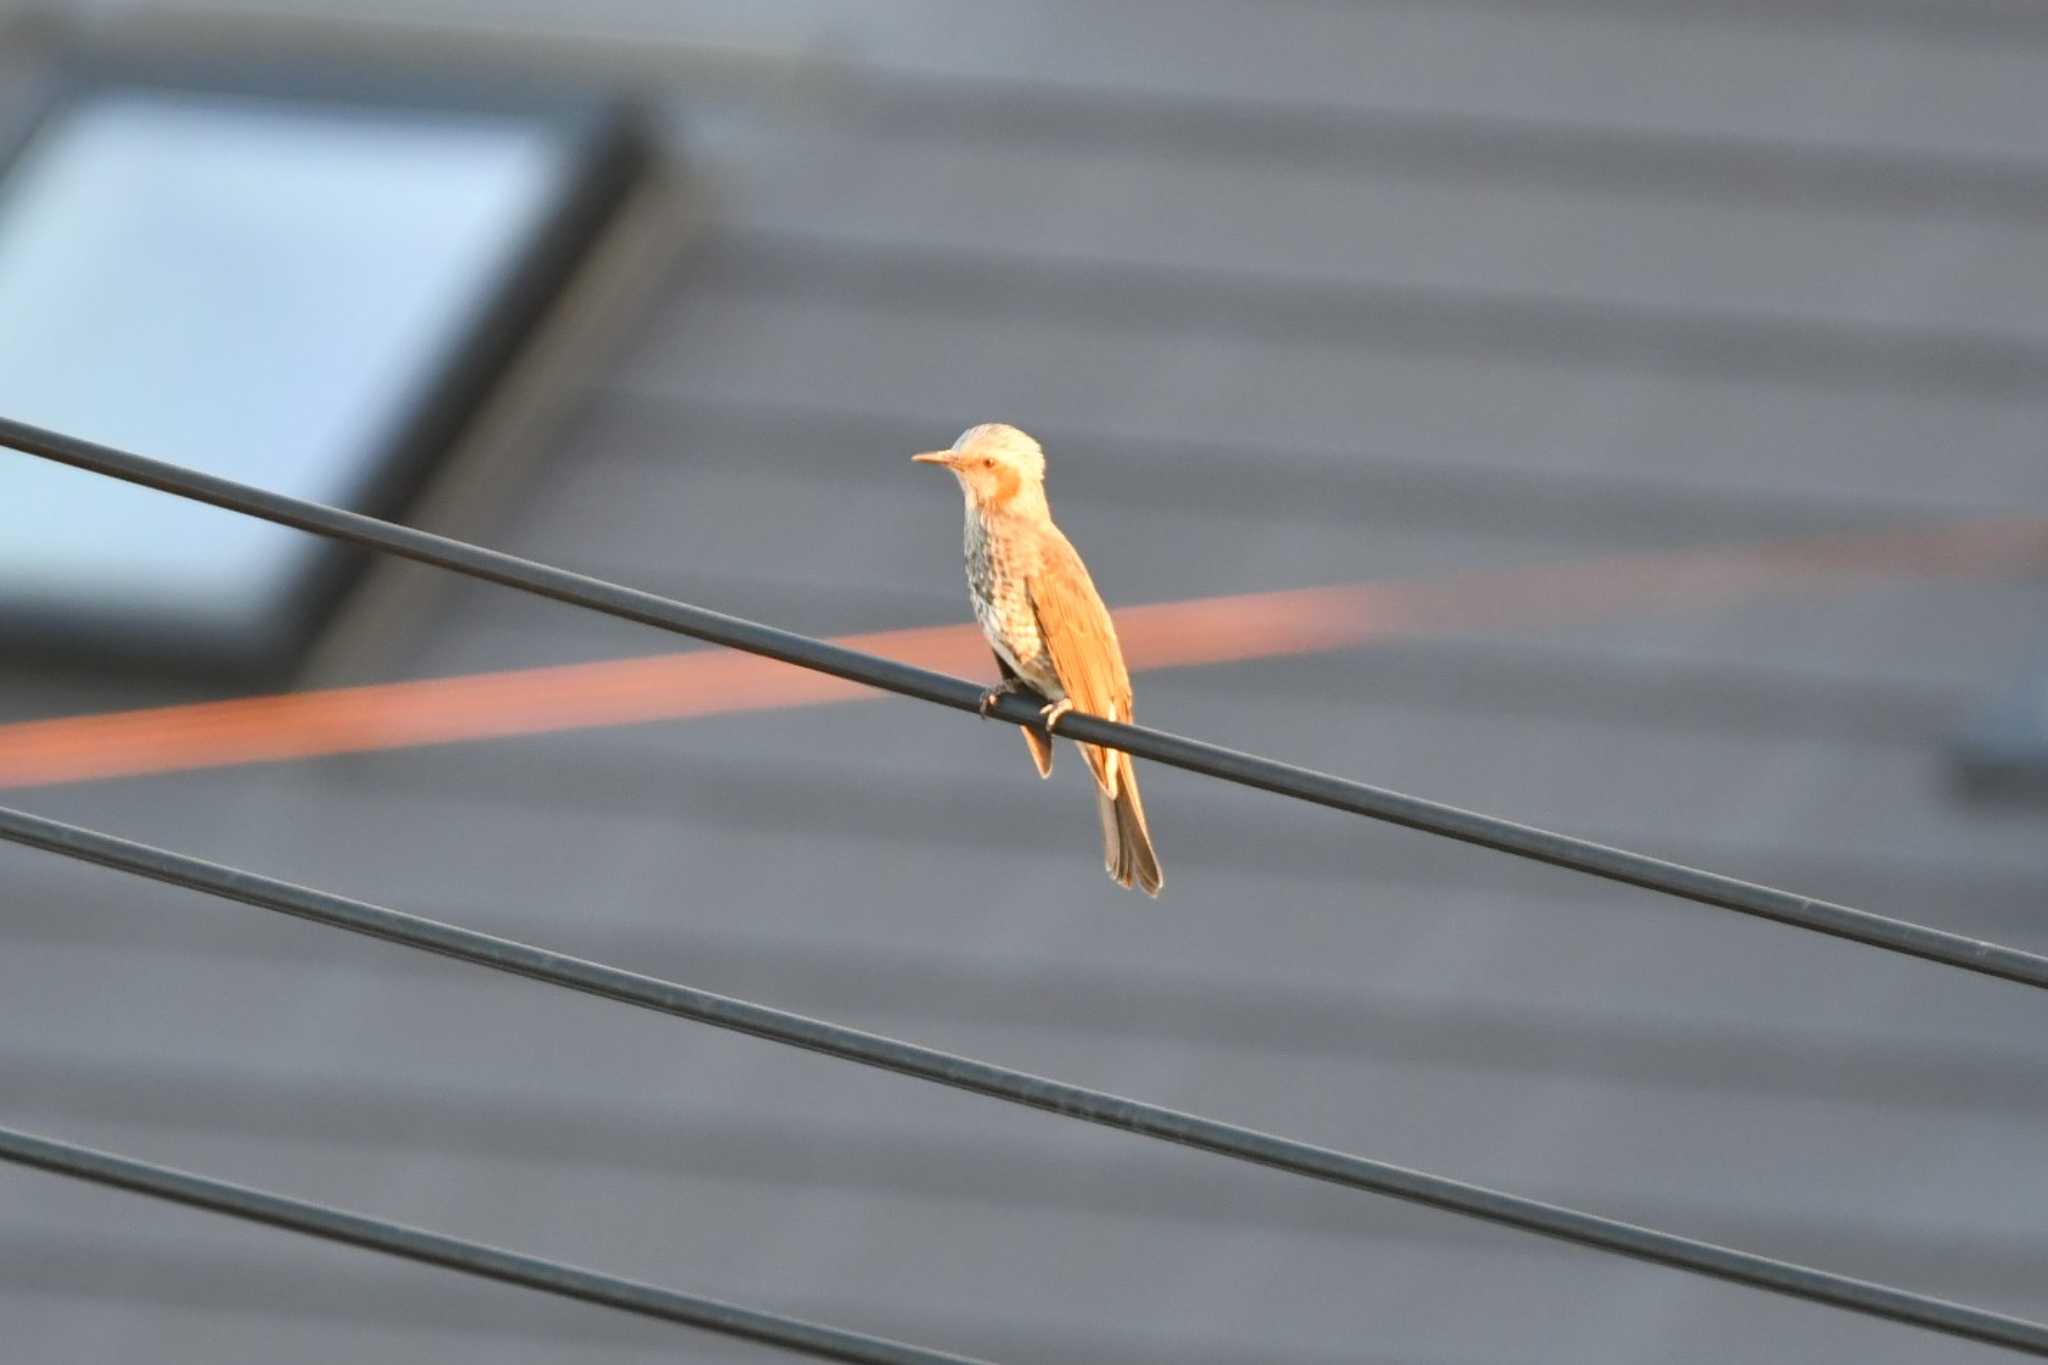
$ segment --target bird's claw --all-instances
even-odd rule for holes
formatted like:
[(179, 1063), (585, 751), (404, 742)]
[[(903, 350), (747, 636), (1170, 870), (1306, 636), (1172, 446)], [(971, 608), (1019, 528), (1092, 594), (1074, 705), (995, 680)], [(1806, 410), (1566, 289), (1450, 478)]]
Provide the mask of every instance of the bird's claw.
[(985, 691), (982, 695), (978, 704), (978, 712), (981, 718), (987, 719), (994, 707), (998, 705), (1003, 698), (1013, 693), (1017, 690), (1014, 684), (1007, 681)]
[(1046, 705), (1040, 712), (1046, 730), (1050, 735), (1057, 721), (1075, 708), (1071, 699), (1063, 699), (1057, 702)]

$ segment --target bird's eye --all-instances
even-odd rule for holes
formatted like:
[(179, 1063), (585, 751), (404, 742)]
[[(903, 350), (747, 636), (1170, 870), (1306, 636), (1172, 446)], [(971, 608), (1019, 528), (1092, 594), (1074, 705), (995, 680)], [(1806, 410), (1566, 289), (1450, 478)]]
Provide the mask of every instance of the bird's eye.
[(979, 462), (980, 466), (986, 469), (992, 469), (995, 463), (993, 459), (989, 457), (984, 457)]

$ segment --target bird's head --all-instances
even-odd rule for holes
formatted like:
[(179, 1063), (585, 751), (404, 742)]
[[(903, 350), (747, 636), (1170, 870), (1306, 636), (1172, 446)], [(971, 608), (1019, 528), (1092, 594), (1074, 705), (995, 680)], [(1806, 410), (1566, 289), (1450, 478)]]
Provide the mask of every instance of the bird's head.
[(956, 476), (970, 504), (989, 511), (1042, 510), (1045, 504), (1043, 487), (1045, 458), (1037, 441), (1016, 427), (991, 422), (966, 429), (949, 450), (923, 453), (913, 456), (914, 461), (942, 465)]

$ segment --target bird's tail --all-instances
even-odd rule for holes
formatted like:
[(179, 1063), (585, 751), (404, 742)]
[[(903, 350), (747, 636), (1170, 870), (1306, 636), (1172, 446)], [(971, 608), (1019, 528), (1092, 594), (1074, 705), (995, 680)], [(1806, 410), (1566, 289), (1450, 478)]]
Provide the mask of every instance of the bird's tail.
[(1118, 764), (1118, 792), (1114, 798), (1098, 786), (1098, 803), (1103, 831), (1106, 871), (1123, 887), (1135, 884), (1149, 896), (1157, 897), (1163, 885), (1163, 875), (1150, 835), (1132, 763), (1125, 755)]

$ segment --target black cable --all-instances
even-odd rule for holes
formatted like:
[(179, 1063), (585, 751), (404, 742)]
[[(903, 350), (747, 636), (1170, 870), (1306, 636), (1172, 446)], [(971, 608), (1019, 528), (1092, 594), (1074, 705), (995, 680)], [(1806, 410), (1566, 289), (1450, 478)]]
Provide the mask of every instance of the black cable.
[[(1057, 733), (1202, 774), (1690, 900), (2041, 988), (2048, 988), (2048, 957), (1748, 882), (1363, 784), (1150, 729), (1116, 723), (1074, 712), (1059, 720)], [(0, 444), (50, 460), (546, 597), (964, 711), (977, 711), (985, 689), (974, 683), (353, 512), (305, 501), (0, 418)], [(1004, 697), (988, 714), (990, 718), (1036, 727), (1041, 717), (1028, 700)]]
[(969, 1358), (907, 1345), (609, 1275), (25, 1133), (0, 1126), (0, 1160), (36, 1168), (468, 1274), (784, 1348), (819, 1358), (870, 1365), (977, 1365)]
[(2048, 1326), (1585, 1213), (1037, 1076), (506, 940), (0, 807), (1, 839), (637, 1006), (1098, 1124), (1667, 1266), (2048, 1357)]

